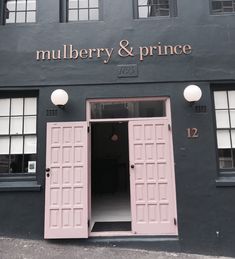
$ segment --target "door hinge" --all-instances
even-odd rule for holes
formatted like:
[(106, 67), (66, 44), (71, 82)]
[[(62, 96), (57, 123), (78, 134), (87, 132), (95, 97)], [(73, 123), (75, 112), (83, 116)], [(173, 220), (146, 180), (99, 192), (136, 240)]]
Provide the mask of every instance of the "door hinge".
[(171, 125), (169, 123), (168, 125), (168, 129), (170, 132), (171, 128)]
[(174, 220), (174, 225), (177, 225), (177, 221), (175, 217)]
[(88, 220), (88, 229), (90, 226), (90, 220)]
[(90, 131), (90, 127), (88, 125), (87, 130), (88, 134)]

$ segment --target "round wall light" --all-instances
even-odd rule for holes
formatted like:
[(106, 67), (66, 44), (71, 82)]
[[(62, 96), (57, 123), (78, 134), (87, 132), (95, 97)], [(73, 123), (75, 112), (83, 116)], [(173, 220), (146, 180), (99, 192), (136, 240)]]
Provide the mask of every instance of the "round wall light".
[(56, 89), (58, 90), (54, 90), (51, 95), (51, 100), (53, 104), (61, 108), (63, 108), (66, 104), (67, 103), (69, 98), (67, 92), (65, 90), (61, 89)]
[(192, 104), (195, 102), (200, 100), (202, 95), (202, 91), (201, 91), (200, 87), (199, 87), (196, 85), (190, 85), (185, 88), (183, 93), (185, 100)]

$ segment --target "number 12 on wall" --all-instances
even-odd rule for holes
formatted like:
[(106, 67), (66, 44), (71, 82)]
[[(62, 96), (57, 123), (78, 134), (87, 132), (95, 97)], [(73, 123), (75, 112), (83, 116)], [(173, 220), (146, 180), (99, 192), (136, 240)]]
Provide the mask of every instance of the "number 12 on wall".
[(199, 132), (197, 128), (189, 128), (185, 129), (187, 130), (187, 137), (190, 138), (198, 138), (199, 136)]

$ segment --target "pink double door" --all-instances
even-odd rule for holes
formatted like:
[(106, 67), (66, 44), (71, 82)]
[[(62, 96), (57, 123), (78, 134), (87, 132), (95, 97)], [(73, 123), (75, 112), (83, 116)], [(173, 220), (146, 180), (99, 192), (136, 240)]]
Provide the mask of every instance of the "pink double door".
[(132, 231), (137, 234), (162, 235), (177, 235), (178, 231), (177, 224), (176, 197), (175, 186), (174, 169), (173, 154), (171, 132), (167, 119), (161, 118), (143, 121), (129, 121), (129, 146), (131, 202), (132, 224)]
[[(129, 144), (130, 174), (131, 205), (132, 221), (132, 230), (133, 234), (159, 235), (177, 235), (176, 201), (171, 132), (168, 127), (168, 121), (164, 118), (157, 119), (129, 121)], [(47, 147), (46, 162), (47, 166), (46, 179), (45, 204), (45, 238), (87, 238), (89, 234), (88, 227), (89, 190), (88, 173), (88, 139), (87, 122), (65, 122), (60, 123), (48, 123), (47, 130)]]
[(45, 238), (88, 238), (88, 176), (87, 135), (87, 122), (64, 122), (62, 123), (47, 123), (47, 135), (46, 172), (46, 179), (45, 202), (45, 212), (44, 235)]

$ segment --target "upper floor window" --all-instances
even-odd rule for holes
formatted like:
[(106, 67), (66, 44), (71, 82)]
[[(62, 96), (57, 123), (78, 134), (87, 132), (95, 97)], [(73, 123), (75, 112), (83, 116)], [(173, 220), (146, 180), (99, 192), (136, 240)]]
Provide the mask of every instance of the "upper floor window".
[(211, 0), (211, 10), (212, 14), (219, 14), (234, 13), (235, 11), (235, 0)]
[(77, 21), (100, 20), (99, 17), (100, 13), (99, 11), (100, 5), (99, 0), (67, 0), (67, 20), (68, 22)]
[(177, 9), (176, 6), (176, 0), (135, 0), (136, 12), (136, 18), (146, 18), (159, 16), (162, 17), (176, 16)]
[(5, 14), (4, 12), (5, 19), (5, 23), (32, 23), (36, 22), (36, 0), (7, 0), (5, 4)]
[(219, 163), (219, 168), (223, 170), (235, 169), (235, 90), (226, 90), (224, 91), (214, 91), (215, 114), (216, 120), (216, 127), (217, 143)]

